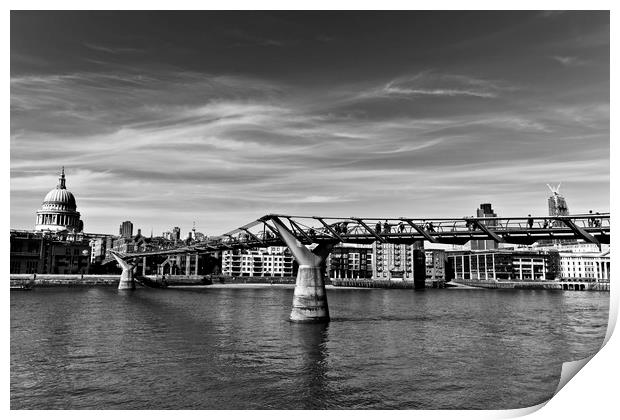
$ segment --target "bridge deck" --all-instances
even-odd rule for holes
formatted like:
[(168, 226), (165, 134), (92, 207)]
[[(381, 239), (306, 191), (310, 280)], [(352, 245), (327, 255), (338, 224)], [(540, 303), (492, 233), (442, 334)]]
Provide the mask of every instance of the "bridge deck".
[(444, 218), (344, 218), (311, 216), (267, 215), (248, 224), (217, 237), (212, 237), (203, 242), (166, 249), (157, 249), (123, 255), (124, 260), (148, 256), (211, 252), (231, 249), (250, 248), (285, 245), (273, 223), (274, 219), (281, 222), (302, 244), (337, 242), (368, 244), (378, 241), (387, 243), (408, 244), (426, 240), (434, 243), (455, 244), (464, 244), (472, 240), (491, 240), (519, 244), (531, 244), (540, 240), (561, 239), (582, 239), (588, 242), (597, 244), (610, 242), (610, 213), (551, 217), (467, 218), (450, 219)]

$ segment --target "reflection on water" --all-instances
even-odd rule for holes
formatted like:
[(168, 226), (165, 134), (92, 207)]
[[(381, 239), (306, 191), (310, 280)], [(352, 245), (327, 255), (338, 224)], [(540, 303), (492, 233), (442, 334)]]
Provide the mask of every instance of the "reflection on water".
[(558, 382), (562, 362), (587, 357), (599, 349), (606, 330), (609, 296), (608, 292), (457, 290), (328, 290), (332, 318), (330, 325), (288, 323), (292, 294), (291, 289), (218, 289), (117, 291), (111, 288), (71, 289), (53, 288), (11, 294), (11, 409), (211, 409), (474, 408), (518, 408), (540, 403), (551, 396)]
[(298, 369), (300, 381), (298, 389), (304, 390), (302, 401), (304, 409), (314, 409), (323, 408), (324, 404), (323, 402), (328, 400), (330, 395), (328, 387), (327, 373), (328, 347), (327, 348), (329, 326), (318, 324), (292, 324), (291, 333), (292, 342), (297, 343), (299, 347), (298, 360)]

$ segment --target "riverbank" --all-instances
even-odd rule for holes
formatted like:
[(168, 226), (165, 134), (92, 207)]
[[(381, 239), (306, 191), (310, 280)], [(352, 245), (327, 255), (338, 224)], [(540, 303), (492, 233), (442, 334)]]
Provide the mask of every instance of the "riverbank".
[(51, 287), (62, 286), (66, 287), (77, 286), (84, 286), (88, 287), (97, 286), (118, 286), (120, 275), (115, 274), (111, 275), (83, 275), (79, 274), (71, 275), (37, 274), (10, 274), (10, 282), (11, 288), (27, 286), (32, 287)]
[[(395, 280), (384, 280), (362, 279), (345, 279), (340, 278), (336, 279), (331, 279), (326, 283), (335, 285), (333, 286), (344, 287), (370, 288), (393, 289), (413, 289), (417, 288), (415, 283), (411, 281)], [(429, 279), (425, 281), (424, 286), (419, 288), (446, 288), (445, 283), (442, 279), (441, 281)]]
[[(39, 287), (87, 287), (102, 286), (117, 287), (120, 279), (120, 274), (50, 274), (10, 274), (10, 285), (12, 289)], [(186, 286), (227, 285), (261, 284), (268, 285), (287, 285), (294, 286), (296, 278), (292, 277), (230, 277), (202, 275), (167, 275), (163, 278), (159, 276), (135, 276), (137, 288), (142, 283), (155, 283), (160, 284), (164, 283), (170, 286)]]
[(502, 281), (466, 280), (458, 279), (449, 283), (450, 286), (454, 285), (465, 286), (472, 288), (501, 289), (522, 289), (545, 290), (560, 290), (583, 291), (610, 291), (610, 282), (594, 282), (572, 281)]
[[(295, 286), (296, 278), (292, 277), (236, 277), (168, 275), (163, 278), (159, 276), (135, 276), (136, 287), (151, 287), (156, 284), (160, 287), (182, 287), (241, 288), (245, 287), (254, 288), (263, 286), (268, 287), (278, 287), (291, 288)], [(48, 274), (44, 275), (36, 274), (25, 275), (21, 274), (11, 274), (11, 289), (29, 289), (33, 287), (92, 287), (99, 286), (118, 287), (120, 274), (102, 275), (68, 275)], [(362, 289), (366, 288), (385, 289), (414, 289), (414, 282), (359, 279), (326, 279), (326, 287), (334, 289)], [(437, 288), (436, 284), (427, 284), (425, 288)]]
[[(237, 288), (275, 287), (294, 288), (296, 279), (292, 277), (237, 277), (168, 275), (162, 280), (161, 276), (136, 276), (137, 287), (145, 287), (140, 284), (142, 278), (147, 287), (149, 282), (160, 284), (164, 282), (169, 287), (192, 287)], [(10, 274), (10, 285), (12, 290), (21, 290), (36, 287), (118, 287), (120, 274), (91, 275), (41, 274)], [(446, 283), (442, 282), (440, 287), (501, 289), (573, 290), (578, 291), (609, 291), (610, 283), (570, 281), (494, 281), (468, 280), (458, 280)], [(326, 287), (334, 289), (356, 288), (401, 289), (414, 289), (413, 282), (360, 279), (331, 279), (326, 281)], [(438, 285), (427, 282), (425, 288), (436, 288)]]
[[(294, 289), (296, 284), (280, 284), (258, 283), (231, 283), (225, 284), (216, 283), (218, 284), (202, 285), (189, 285), (185, 286), (181, 285), (177, 285), (169, 286), (169, 288), (176, 289), (265, 289), (269, 288), (278, 289)], [(362, 287), (342, 287), (326, 284), (325, 287), (328, 290), (348, 289), (355, 290), (366, 289)]]

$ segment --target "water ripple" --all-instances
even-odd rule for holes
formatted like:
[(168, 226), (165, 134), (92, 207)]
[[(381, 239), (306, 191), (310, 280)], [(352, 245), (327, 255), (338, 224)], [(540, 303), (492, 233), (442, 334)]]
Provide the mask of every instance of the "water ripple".
[(120, 295), (113, 289), (51, 289), (11, 294), (11, 342), (10, 401), (12, 409), (358, 409), (517, 408), (539, 403), (550, 397), (557, 386), (562, 362), (586, 357), (598, 350), (606, 333), (609, 293), (468, 290), (466, 294), (455, 291), (340, 290), (329, 294), (332, 322), (325, 326), (288, 323), (292, 289), (211, 289), (207, 291), (167, 291), (144, 289)]

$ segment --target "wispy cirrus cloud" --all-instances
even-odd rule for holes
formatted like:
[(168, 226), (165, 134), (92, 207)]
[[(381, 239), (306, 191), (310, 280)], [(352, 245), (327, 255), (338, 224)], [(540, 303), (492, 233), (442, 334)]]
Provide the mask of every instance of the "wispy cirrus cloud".
[[(11, 81), (11, 224), (16, 227), (29, 227), (46, 191), (54, 187), (60, 165), (66, 165), (69, 189), (74, 192), (88, 232), (112, 232), (121, 220), (130, 220), (147, 232), (152, 225), (155, 234), (179, 224), (185, 232), (196, 219), (199, 229), (215, 235), (268, 212), (329, 215), (442, 216), (469, 215), (480, 202), (492, 202), (500, 214), (546, 213), (546, 183), (564, 181), (571, 211), (608, 206), (609, 164), (609, 104), (603, 55), (564, 46), (565, 34), (552, 37), (563, 45), (540, 43), (540, 36), (523, 36), (533, 18), (495, 32), (495, 26), (468, 39), (469, 50), (462, 52), (440, 37), (415, 45), (411, 24), (400, 27), (397, 38), (391, 30), (376, 31), (364, 41), (339, 19), (319, 30), (304, 19), (288, 21), (277, 30), (259, 28), (254, 18), (246, 27), (231, 25), (213, 21), (206, 33), (201, 18), (194, 21), (195, 26), (184, 38), (184, 22), (177, 22), (172, 31), (162, 24), (143, 32), (143, 44), (166, 46), (155, 50), (132, 51), (133, 43), (118, 44), (118, 39), (137, 39), (130, 36), (84, 38), (60, 59), (41, 49), (36, 55), (15, 47), (15, 57), (44, 57), (45, 65), (35, 65), (37, 60), (16, 60), (19, 66), (37, 71), (13, 71)], [(555, 57), (582, 59), (592, 60), (578, 71), (560, 71)], [(574, 32), (585, 41), (604, 41), (603, 33)], [(268, 19), (269, 25), (279, 25), (279, 19)]]
[(502, 92), (515, 89), (499, 82), (458, 74), (445, 74), (429, 71), (425, 71), (409, 76), (403, 76), (390, 80), (382, 86), (367, 89), (356, 95), (356, 99), (375, 98), (415, 98), (420, 96), (443, 97), (449, 98), (458, 96), (490, 99), (498, 97)]
[(146, 51), (142, 48), (139, 48), (123, 46), (116, 46), (102, 45), (84, 42), (83, 45), (88, 48), (95, 51), (107, 53), (112, 54), (126, 54), (141, 53)]
[(562, 64), (562, 65), (571, 67), (574, 66), (580, 66), (587, 65), (588, 61), (579, 58), (574, 56), (556, 56), (558, 55), (550, 57), (554, 60)]

